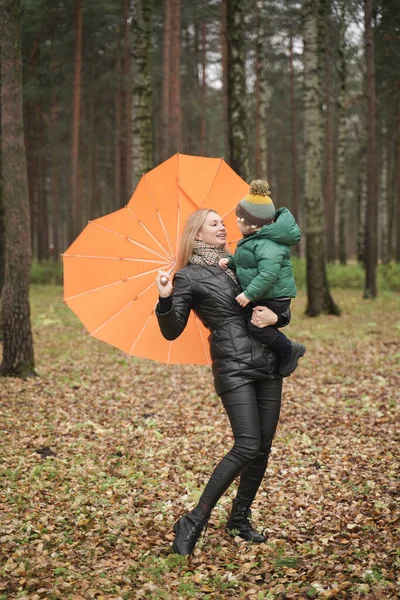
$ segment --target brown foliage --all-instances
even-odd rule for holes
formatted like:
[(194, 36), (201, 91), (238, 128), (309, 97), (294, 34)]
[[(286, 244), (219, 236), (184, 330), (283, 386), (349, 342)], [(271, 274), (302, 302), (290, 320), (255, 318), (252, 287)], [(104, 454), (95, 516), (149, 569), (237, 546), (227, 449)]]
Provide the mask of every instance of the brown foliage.
[(190, 559), (171, 554), (172, 528), (175, 518), (194, 505), (214, 464), (232, 444), (228, 421), (213, 390), (210, 372), (206, 367), (170, 367), (132, 358), (89, 337), (72, 314), (60, 304), (60, 289), (33, 289), (33, 323), (41, 377), (33, 380), (8, 379), (2, 382), (0, 410), (2, 463), (0, 529), (0, 599), (129, 599), (324, 598), (396, 598), (395, 570), (399, 565), (396, 535), (396, 446), (394, 440), (399, 381), (398, 324), (395, 320), (396, 298), (388, 297), (373, 304), (360, 301), (357, 294), (338, 294), (344, 313), (341, 319), (326, 316), (316, 320), (303, 317), (305, 298), (297, 298), (290, 336), (307, 344), (307, 354), (296, 373), (285, 381), (283, 410), (267, 476), (254, 505), (253, 520), (258, 529), (264, 527), (269, 541), (256, 547), (225, 535), (224, 525), (234, 492), (232, 488), (213, 512), (208, 531)]

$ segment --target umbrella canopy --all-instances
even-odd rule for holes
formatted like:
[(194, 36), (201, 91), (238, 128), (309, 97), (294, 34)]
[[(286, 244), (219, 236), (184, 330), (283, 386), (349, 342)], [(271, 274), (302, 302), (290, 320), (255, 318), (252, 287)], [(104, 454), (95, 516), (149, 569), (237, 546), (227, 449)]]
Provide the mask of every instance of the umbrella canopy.
[(130, 355), (153, 359), (168, 364), (211, 364), (207, 339), (209, 333), (192, 312), (184, 333), (176, 340), (171, 342), (164, 339), (160, 333), (155, 312), (158, 296), (155, 280), (158, 269), (171, 271), (174, 266), (180, 234), (189, 215), (199, 208), (212, 208), (224, 218), (232, 250), (240, 236), (234, 210), (238, 201), (248, 193), (248, 185), (221, 159), (176, 154), (142, 177), (129, 203), (123, 208), (90, 222), (63, 255), (64, 275), (64, 300), (83, 323), (91, 335), (120, 349)]

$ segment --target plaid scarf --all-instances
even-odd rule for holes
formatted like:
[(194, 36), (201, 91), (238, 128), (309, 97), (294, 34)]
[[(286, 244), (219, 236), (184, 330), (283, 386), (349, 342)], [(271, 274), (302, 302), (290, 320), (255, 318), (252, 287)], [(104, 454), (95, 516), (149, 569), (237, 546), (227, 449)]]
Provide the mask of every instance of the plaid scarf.
[[(192, 254), (189, 259), (189, 263), (196, 264), (201, 266), (214, 265), (218, 264), (219, 259), (231, 256), (223, 247), (215, 245), (209, 245), (195, 239)], [(232, 280), (238, 285), (238, 281), (234, 272), (229, 267), (225, 271)]]

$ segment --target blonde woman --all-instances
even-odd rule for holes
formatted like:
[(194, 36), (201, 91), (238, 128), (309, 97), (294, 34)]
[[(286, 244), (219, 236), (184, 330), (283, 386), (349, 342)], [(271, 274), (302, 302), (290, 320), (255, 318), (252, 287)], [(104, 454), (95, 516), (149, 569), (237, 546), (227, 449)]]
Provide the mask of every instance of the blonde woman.
[[(177, 521), (174, 526), (175, 538), (173, 544), (173, 551), (182, 555), (190, 555), (218, 500), (239, 474), (240, 478), (238, 490), (226, 527), (228, 532), (238, 533), (243, 539), (254, 542), (263, 542), (266, 537), (253, 529), (250, 523), (250, 508), (265, 473), (272, 444), (279, 418), (281, 401), (282, 379), (278, 372), (276, 355), (250, 336), (247, 326), (247, 312), (234, 300), (241, 291), (234, 273), (229, 269), (223, 270), (217, 265), (220, 259), (230, 255), (226, 250), (227, 233), (222, 218), (214, 210), (200, 209), (190, 216), (183, 231), (175, 276), (172, 283), (166, 272), (159, 271), (156, 281), (160, 297), (156, 312), (162, 335), (169, 340), (175, 339), (184, 331), (191, 309), (211, 332), (209, 339), (215, 388), (229, 417), (234, 438), (234, 446), (216, 466), (196, 507)], [(261, 327), (277, 323), (277, 316), (265, 306), (253, 310), (252, 323)]]

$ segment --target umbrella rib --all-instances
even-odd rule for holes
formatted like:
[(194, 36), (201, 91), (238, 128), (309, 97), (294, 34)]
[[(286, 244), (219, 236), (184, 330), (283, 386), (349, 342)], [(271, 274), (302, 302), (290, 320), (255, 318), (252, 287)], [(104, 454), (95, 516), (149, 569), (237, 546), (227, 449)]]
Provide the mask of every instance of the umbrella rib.
[(152, 282), (149, 286), (140, 292), (136, 297), (131, 300), (124, 306), (120, 309), (106, 321), (89, 335), (94, 336), (98, 331), (104, 327), (109, 323), (123, 311), (130, 305), (151, 288), (154, 284), (154, 282)]
[(129, 237), (119, 233), (115, 231), (93, 222), (89, 222), (99, 228), (118, 236), (132, 243), (156, 256), (165, 260), (168, 256), (163, 255), (154, 250), (147, 246), (136, 241)]
[(62, 256), (64, 258), (77, 258), (92, 259), (115, 260), (119, 261), (119, 260), (135, 262), (146, 263), (150, 263), (163, 264), (167, 265), (170, 264), (170, 261), (164, 260), (163, 261), (154, 259), (147, 259), (124, 257), (100, 256), (69, 254), (63, 253)]
[(170, 341), (168, 349), (168, 353), (167, 362), (168, 366), (170, 363), (170, 358), (172, 347), (172, 343), (174, 342)]
[(202, 331), (200, 325), (200, 321), (198, 317), (196, 316), (195, 315), (196, 322), (201, 340), (205, 354), (208, 366), (210, 364), (206, 347)]
[[(157, 272), (158, 270), (158, 266), (157, 268), (138, 274), (107, 284), (86, 291), (64, 299), (65, 302), (84, 296), (115, 285), (146, 275)], [(153, 282), (151, 285), (155, 284)]]
[(206, 195), (203, 201), (200, 205), (200, 208), (202, 208), (207, 200), (208, 197), (215, 180), (221, 166), (223, 162), (223, 160), (221, 157), (220, 162), (216, 170), (213, 178)]
[(179, 189), (180, 191), (179, 170), (179, 152), (177, 152), (177, 162), (176, 160), (177, 166), (176, 178), (177, 184), (177, 221), (176, 234), (177, 248), (178, 246), (179, 235), (180, 229), (180, 194)]
[(140, 225), (153, 240), (160, 248), (163, 251), (168, 255), (172, 262), (173, 258), (173, 255), (170, 255), (168, 251), (161, 243), (151, 232), (140, 220), (131, 210), (128, 206), (125, 207), (131, 215)]
[(147, 181), (146, 173), (143, 177), (150, 196), (154, 205), (158, 217), (162, 228), (166, 239), (170, 248), (170, 251), (173, 257), (175, 255), (169, 235), (162, 220), (160, 212), (157, 206), (155, 201), (150, 187), (147, 182)]
[(135, 346), (139, 340), (143, 333), (146, 327), (154, 312), (153, 310), (148, 317), (142, 328), (139, 333), (136, 339), (132, 345), (128, 353), (130, 356)]

